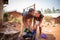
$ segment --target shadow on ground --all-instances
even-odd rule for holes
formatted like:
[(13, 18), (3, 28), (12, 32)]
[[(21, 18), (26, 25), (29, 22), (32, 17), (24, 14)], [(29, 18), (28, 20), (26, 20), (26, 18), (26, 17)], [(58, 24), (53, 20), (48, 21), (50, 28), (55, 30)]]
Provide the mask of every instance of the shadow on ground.
[[(56, 40), (56, 39), (53, 34), (45, 34), (47, 35), (46, 39), (42, 38), (38, 39), (41, 40)], [(17, 40), (24, 40), (22, 39), (18, 38), (20, 39)]]
[(56, 40), (56, 39), (53, 34), (46, 34), (47, 36), (47, 38), (45, 39), (42, 38), (42, 40)]

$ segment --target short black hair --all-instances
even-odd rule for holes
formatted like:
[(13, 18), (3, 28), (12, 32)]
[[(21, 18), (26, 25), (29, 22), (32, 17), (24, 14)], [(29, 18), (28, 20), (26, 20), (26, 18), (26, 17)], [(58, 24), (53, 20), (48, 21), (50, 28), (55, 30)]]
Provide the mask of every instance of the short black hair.
[(38, 10), (37, 12), (39, 12), (40, 16), (43, 18), (44, 17), (42, 13), (40, 13), (42, 12)]
[(30, 12), (34, 11), (34, 9), (32, 8), (30, 8), (29, 11)]
[(40, 14), (41, 14), (41, 11), (38, 10), (37, 12)]

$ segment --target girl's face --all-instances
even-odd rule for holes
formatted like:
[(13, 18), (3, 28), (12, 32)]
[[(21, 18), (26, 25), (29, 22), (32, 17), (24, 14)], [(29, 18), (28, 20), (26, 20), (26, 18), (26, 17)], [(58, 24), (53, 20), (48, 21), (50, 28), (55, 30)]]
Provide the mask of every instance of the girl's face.
[(27, 25), (30, 25), (31, 23), (31, 19), (27, 19), (27, 22), (26, 20)]
[(34, 12), (33, 10), (30, 14), (33, 16), (34, 16)]
[(38, 17), (40, 16), (40, 13), (38, 12), (36, 12), (35, 16)]

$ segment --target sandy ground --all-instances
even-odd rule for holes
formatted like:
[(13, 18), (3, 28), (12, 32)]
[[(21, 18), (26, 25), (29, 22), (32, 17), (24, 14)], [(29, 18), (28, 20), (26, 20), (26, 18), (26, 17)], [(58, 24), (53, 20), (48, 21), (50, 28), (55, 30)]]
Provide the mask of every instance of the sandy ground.
[[(55, 24), (54, 22), (50, 23), (51, 22), (44, 22), (43, 20), (42, 27), (42, 33), (46, 34), (47, 36), (47, 38), (45, 39), (41, 38), (38, 40), (60, 40), (60, 24)], [(18, 29), (16, 30), (21, 31), (21, 29), (19, 26), (15, 27), (15, 29)], [(38, 32), (38, 31), (37, 30), (37, 32)]]
[[(40, 38), (40, 40), (60, 40), (60, 25), (56, 25), (55, 27), (42, 27), (42, 33), (46, 34), (47, 35), (47, 39)], [(20, 30), (20, 28), (18, 27), (15, 28), (18, 30)]]
[(42, 32), (46, 34), (49, 34), (54, 35), (50, 37), (50, 39), (54, 36), (56, 38), (52, 40), (60, 40), (60, 26), (56, 26), (58, 27), (47, 27), (43, 28), (45, 27), (42, 28)]

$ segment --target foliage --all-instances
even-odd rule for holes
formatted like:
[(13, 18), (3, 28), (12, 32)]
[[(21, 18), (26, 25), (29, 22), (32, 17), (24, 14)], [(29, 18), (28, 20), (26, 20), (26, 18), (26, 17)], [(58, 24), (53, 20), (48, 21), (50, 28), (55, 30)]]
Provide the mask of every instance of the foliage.
[(60, 9), (55, 9), (53, 6), (52, 10), (48, 8), (44, 10), (44, 14), (45, 12), (46, 14), (49, 13), (60, 13)]
[(4, 13), (3, 18), (4, 23), (6, 21), (8, 21), (8, 13)]
[(46, 16), (44, 17), (45, 21), (49, 21), (53, 18), (50, 16)]
[(49, 9), (47, 9), (43, 12), (47, 13), (51, 13), (52, 12), (51, 9), (47, 8)]

